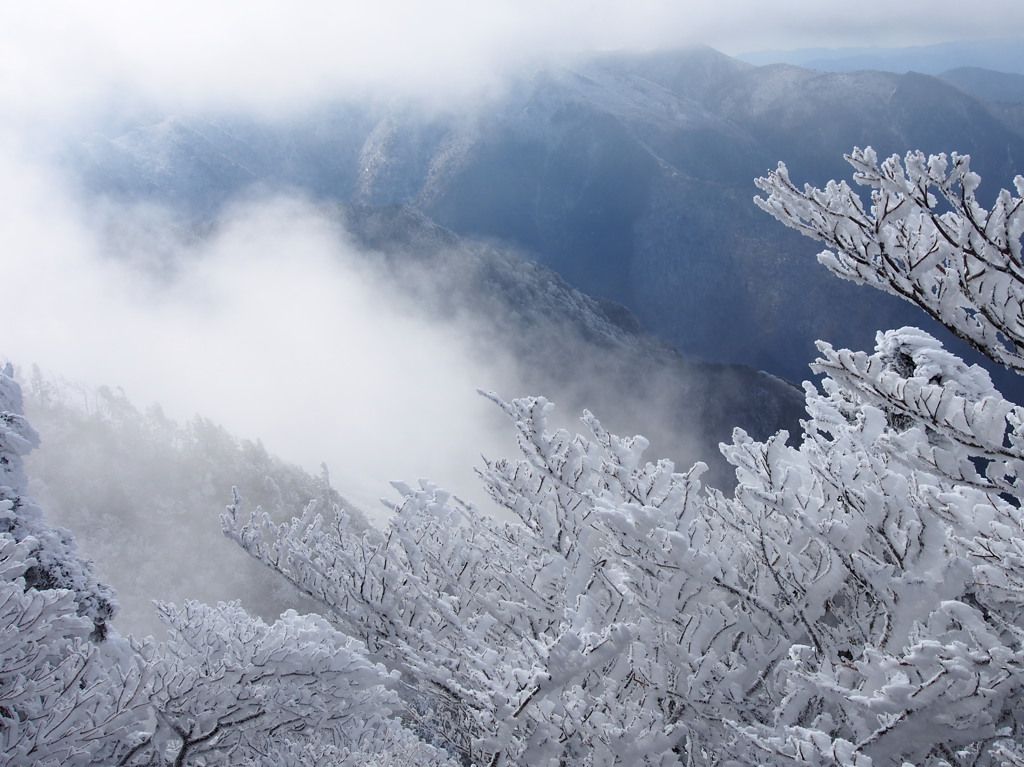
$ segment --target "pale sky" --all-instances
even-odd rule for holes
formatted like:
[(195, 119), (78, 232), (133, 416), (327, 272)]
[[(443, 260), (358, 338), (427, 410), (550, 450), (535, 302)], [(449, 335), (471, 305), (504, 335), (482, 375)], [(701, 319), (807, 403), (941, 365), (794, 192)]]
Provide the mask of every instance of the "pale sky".
[(348, 0), (250, 0), (150, 2), (143, 0), (5, 2), (0, 10), (0, 110), (51, 114), (124, 88), (185, 105), (238, 104), (272, 110), (307, 103), (354, 86), (380, 90), (397, 88), (418, 94), (463, 95), (492, 86), (504, 71), (587, 50), (646, 49), (702, 42), (732, 55), (754, 50), (804, 47), (893, 46), (1024, 35), (1024, 2), (1017, 0), (863, 0), (839, 3), (828, 0), (720, 0), (710, 4), (672, 0), (375, 0), (371, 3)]

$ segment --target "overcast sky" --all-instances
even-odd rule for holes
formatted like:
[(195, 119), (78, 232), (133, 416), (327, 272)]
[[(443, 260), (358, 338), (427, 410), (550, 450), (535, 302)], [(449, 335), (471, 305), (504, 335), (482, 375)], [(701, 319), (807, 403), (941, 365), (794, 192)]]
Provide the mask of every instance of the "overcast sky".
[(388, 0), (196, 1), (93, 0), (89, 3), (36, 0), (4, 3), (0, 15), (0, 102), (7, 111), (59, 110), (120, 88), (138, 89), (149, 96), (194, 103), (243, 103), (273, 109), (285, 104), (302, 105), (338, 89), (358, 86), (456, 94), (491, 86), (507, 69), (585, 50), (646, 49), (702, 42), (731, 54), (756, 50), (824, 46), (893, 46), (1024, 35), (1024, 2), (1013, 0), (863, 0), (841, 3), (830, 0), (717, 0), (712, 4), (680, 0)]

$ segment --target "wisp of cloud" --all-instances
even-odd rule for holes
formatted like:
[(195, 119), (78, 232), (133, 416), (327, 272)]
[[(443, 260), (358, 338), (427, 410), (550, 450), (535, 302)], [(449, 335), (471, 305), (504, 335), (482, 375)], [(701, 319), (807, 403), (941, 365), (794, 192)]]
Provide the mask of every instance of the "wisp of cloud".
[[(340, 490), (364, 504), (389, 493), (388, 481), (427, 477), (450, 487), (471, 489), (477, 485), (472, 470), (481, 452), (504, 454), (512, 442), (495, 434), (510, 432), (495, 409), (476, 394), (477, 387), (503, 389), (515, 386), (514, 364), (497, 353), (489, 362), (469, 352), (465, 333), (456, 324), (431, 321), (375, 272), (371, 257), (360, 256), (338, 227), (301, 199), (273, 197), (238, 205), (225, 215), (216, 233), (189, 245), (182, 244), (171, 227), (149, 226), (135, 242), (118, 240), (117, 249), (137, 256), (127, 261), (105, 252), (110, 221), (85, 221), (85, 210), (44, 181), (38, 171), (8, 162), (0, 195), (0, 224), (6, 233), (5, 299), (0, 305), (0, 320), (5, 328), (3, 355), (20, 365), (33, 363), (90, 384), (120, 386), (137, 403), (159, 402), (177, 420), (200, 412), (241, 436), (262, 439), (270, 450), (315, 472), (326, 461)], [(149, 268), (155, 260), (174, 264), (170, 274)], [(107, 209), (107, 218), (137, 213)]]
[(909, 45), (1024, 34), (1024, 6), (1015, 0), (979, 0), (968, 13), (954, 0), (913, 0), (897, 4), (875, 0), (846, 4), (791, 0), (768, 4), (754, 0), (731, 0), (705, 5), (663, 0), (570, 0), (554, 3), (531, 0), (438, 0), (427, 3), (410, 0), (381, 0), (372, 4), (301, 0), (297, 2), (223, 2), (215, 5), (189, 0), (168, 4), (99, 0), (86, 4), (55, 0), (7, 4), (0, 15), (0, 99), (10, 120), (19, 115), (63, 116), (101, 97), (132, 92), (171, 108), (246, 106), (271, 115), (350, 92), (413, 96), (433, 102), (473, 98), (498, 86), (506, 74), (590, 50), (643, 50), (704, 43), (730, 54), (753, 50), (850, 45)]

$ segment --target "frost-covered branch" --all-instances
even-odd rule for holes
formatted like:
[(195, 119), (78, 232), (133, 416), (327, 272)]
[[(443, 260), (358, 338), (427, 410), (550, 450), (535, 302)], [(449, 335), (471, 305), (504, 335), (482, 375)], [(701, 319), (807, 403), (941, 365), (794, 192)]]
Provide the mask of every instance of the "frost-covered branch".
[(755, 182), (768, 196), (754, 201), (784, 224), (827, 245), (818, 259), (840, 277), (882, 289), (911, 301), (991, 358), (1015, 370), (1024, 372), (1024, 266), (1021, 259), (1021, 236), (1024, 231), (1024, 176), (1013, 179), (1016, 196), (1003, 188), (991, 209), (984, 209), (975, 199), (980, 177), (970, 170), (969, 156), (910, 152), (902, 159), (895, 155), (880, 163), (873, 149), (855, 149), (846, 157), (854, 169), (854, 181), (871, 189), (871, 207), (866, 210), (858, 194), (845, 182), (830, 182), (823, 191), (806, 184), (801, 190), (791, 180), (784, 164)]

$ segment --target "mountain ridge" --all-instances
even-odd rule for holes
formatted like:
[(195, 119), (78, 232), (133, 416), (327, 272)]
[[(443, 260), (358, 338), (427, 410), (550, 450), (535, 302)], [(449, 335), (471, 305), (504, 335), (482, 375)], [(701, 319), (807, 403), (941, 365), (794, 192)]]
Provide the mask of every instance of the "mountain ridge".
[(919, 310), (892, 298), (841, 284), (813, 262), (814, 246), (771, 222), (752, 205), (753, 179), (783, 160), (797, 179), (819, 184), (849, 175), (841, 156), (855, 146), (871, 145), (882, 155), (913, 150), (971, 153), (983, 178), (982, 199), (1010, 181), (1024, 152), (1024, 136), (971, 94), (932, 76), (878, 72), (824, 73), (781, 64), (758, 68), (707, 48), (652, 54), (606, 54), (562, 68), (540, 70), (510, 83), (502, 97), (473, 112), (425, 115), (411, 106), (347, 103), (275, 127), (230, 116), (171, 117), (194, 131), (143, 126), (111, 138), (95, 137), (70, 153), (73, 166), (90, 194), (142, 196), (208, 214), (252, 184), (296, 190), (322, 201), (410, 205), (458, 234), (500, 243), (550, 267), (582, 291), (623, 304), (651, 331), (692, 357), (753, 365), (794, 381), (804, 378), (816, 338), (864, 349), (877, 328), (929, 322)]
[(736, 55), (739, 60), (756, 65), (783, 62), (825, 71), (852, 71), (872, 69), (902, 73), (913, 71), (935, 75), (962, 66), (982, 67), (991, 70), (1024, 74), (1024, 40), (1013, 37), (982, 40), (951, 41), (926, 45), (895, 47), (851, 47), (756, 51)]

